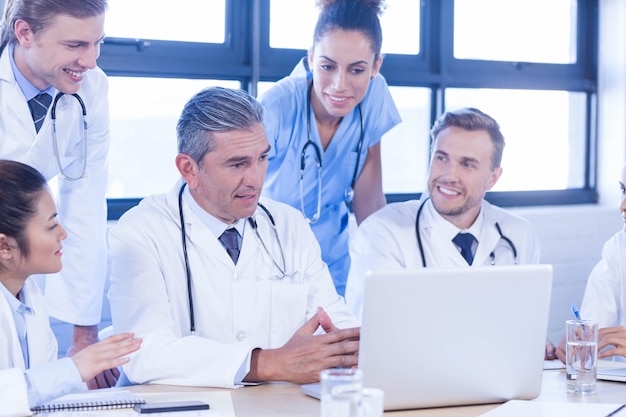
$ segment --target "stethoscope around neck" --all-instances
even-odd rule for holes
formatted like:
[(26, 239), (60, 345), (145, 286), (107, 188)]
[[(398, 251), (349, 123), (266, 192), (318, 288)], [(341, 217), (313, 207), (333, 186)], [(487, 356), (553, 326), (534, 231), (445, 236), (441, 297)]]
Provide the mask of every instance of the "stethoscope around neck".
[[(427, 267), (426, 263), (426, 259), (425, 255), (419, 227), (420, 217), (423, 208), (426, 203), (431, 197), (426, 197), (421, 203), (418, 209), (415, 222), (415, 227), (418, 247), (422, 262), (422, 266), (425, 268)], [(500, 236), (500, 239), (504, 240), (510, 247), (513, 254), (514, 264), (518, 264), (518, 257), (516, 248), (513, 242), (507, 236), (503, 235), (501, 228), (498, 222), (495, 222), (495, 226)], [(495, 265), (495, 248), (490, 254), (491, 261), (491, 265)]]
[[(259, 202), (258, 206), (268, 218), (280, 251), (281, 264), (280, 266), (259, 234), (257, 220), (253, 217), (248, 217), (247, 219), (264, 251), (268, 256), (274, 266), (280, 273), (277, 279), (291, 278), (297, 273), (287, 273), (286, 262), (283, 248), (276, 229), (276, 223), (271, 213), (264, 205)], [(195, 319), (193, 307), (192, 287), (191, 278), (191, 272), (186, 241), (187, 239), (182, 201), (183, 201), (183, 193), (187, 183), (183, 182), (178, 194), (178, 205), (181, 228), (181, 233), (183, 254), (185, 269), (189, 308), (190, 320), (190, 330), (191, 334), (195, 334)]]
[[(87, 141), (87, 131), (88, 127), (86, 117), (87, 116), (86, 107), (82, 99), (77, 92), (72, 94), (80, 104), (83, 122), (83, 144), (84, 154), (81, 172), (78, 176), (68, 176), (61, 164), (56, 133), (56, 108), (58, 100), (66, 93), (58, 92), (54, 98), (50, 109), (52, 125), (53, 144), (57, 165), (62, 178), (69, 181), (75, 181), (84, 177), (86, 173), (87, 153), (88, 148)], [(0, 53), (1, 55), (7, 46), (9, 42), (0, 43)]]
[(50, 111), (52, 126), (52, 134), (54, 150), (57, 164), (60, 173), (64, 180), (75, 181), (84, 178), (86, 171), (88, 144), (87, 139), (88, 135), (87, 134), (88, 126), (86, 118), (87, 114), (85, 105), (78, 93), (71, 94), (78, 102), (81, 108), (83, 127), (83, 152), (84, 152), (81, 171), (79, 175), (73, 176), (68, 175), (63, 168), (60, 158), (60, 153), (59, 153), (56, 129), (56, 111), (57, 103), (61, 97), (66, 94), (62, 92), (58, 92), (53, 100)]
[[(311, 127), (311, 98), (313, 83), (310, 79), (307, 91), (307, 140), (304, 145), (301, 152), (300, 171), (300, 199), (301, 211), (309, 223), (314, 223), (318, 221), (321, 214), (322, 188), (322, 152), (318, 144), (312, 140)], [(316, 158), (317, 176), (317, 205), (315, 214), (310, 217), (306, 214), (304, 198), (304, 174), (306, 166), (306, 152), (308, 147), (312, 147)], [(344, 191), (344, 200), (349, 207), (351, 205), (354, 197), (354, 190), (360, 162), (362, 148), (364, 140), (364, 125), (361, 104), (357, 105), (360, 121), (360, 134), (357, 149), (357, 157), (351, 181), (350, 187)], [(310, 72), (306, 60), (303, 60), (307, 72)]]

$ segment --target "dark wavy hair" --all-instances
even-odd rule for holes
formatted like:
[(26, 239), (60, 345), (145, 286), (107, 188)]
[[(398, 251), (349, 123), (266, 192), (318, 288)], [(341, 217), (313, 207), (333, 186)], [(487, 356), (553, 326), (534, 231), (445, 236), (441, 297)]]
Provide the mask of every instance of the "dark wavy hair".
[(25, 234), (26, 228), (29, 221), (35, 214), (37, 210), (37, 205), (42, 192), (47, 188), (47, 182), (40, 172), (30, 166), (19, 162), (8, 160), (0, 160), (0, 233), (15, 239), (22, 255), (27, 257), (29, 253), (29, 246)]

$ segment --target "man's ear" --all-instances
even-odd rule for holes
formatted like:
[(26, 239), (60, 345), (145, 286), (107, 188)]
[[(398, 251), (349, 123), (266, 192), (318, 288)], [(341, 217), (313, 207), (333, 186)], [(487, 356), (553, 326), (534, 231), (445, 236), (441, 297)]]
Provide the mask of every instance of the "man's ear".
[(25, 48), (29, 48), (35, 40), (35, 36), (31, 29), (29, 24), (25, 20), (18, 19), (15, 23), (14, 29), (18, 42), (21, 46)]
[(199, 169), (198, 164), (187, 154), (181, 153), (176, 156), (175, 163), (178, 170), (181, 175), (185, 181), (191, 188), (195, 188), (197, 186)]
[(486, 191), (488, 191), (496, 184), (502, 173), (502, 167), (496, 167), (492, 172), (490, 176), (486, 185)]

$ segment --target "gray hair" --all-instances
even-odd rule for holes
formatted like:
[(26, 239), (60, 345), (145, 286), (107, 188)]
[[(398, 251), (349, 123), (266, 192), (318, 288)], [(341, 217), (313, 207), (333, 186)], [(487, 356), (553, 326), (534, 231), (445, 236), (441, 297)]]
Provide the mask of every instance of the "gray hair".
[(15, 32), (15, 24), (17, 20), (23, 20), (28, 23), (32, 32), (36, 35), (48, 26), (50, 22), (55, 16), (60, 14), (79, 19), (84, 19), (100, 15), (105, 13), (108, 7), (108, 0), (7, 0), (5, 7), (2, 21), (0, 24), (0, 42), (3, 47), (10, 43), (17, 43), (17, 38)]
[(244, 90), (231, 89), (220, 87), (210, 87), (201, 91), (191, 98), (184, 107), (177, 125), (178, 152), (189, 155), (199, 166), (206, 153), (213, 151), (215, 147), (212, 132), (222, 132), (234, 130), (247, 130), (262, 122), (263, 114), (263, 109), (260, 103)]
[(488, 133), (494, 146), (494, 151), (492, 155), (492, 169), (500, 167), (505, 143), (504, 137), (500, 130), (500, 126), (492, 117), (481, 111), (475, 108), (468, 107), (444, 113), (434, 124), (430, 132), (433, 143), (441, 131), (452, 126), (460, 128), (469, 131), (485, 130)]

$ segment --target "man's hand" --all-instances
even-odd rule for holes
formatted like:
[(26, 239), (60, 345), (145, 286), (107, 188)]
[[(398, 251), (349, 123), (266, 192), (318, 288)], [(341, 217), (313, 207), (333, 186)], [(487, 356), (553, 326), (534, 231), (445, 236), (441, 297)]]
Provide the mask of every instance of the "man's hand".
[[(127, 355), (139, 349), (141, 345), (142, 339), (134, 337), (133, 333), (124, 333), (112, 336), (93, 344), (75, 353), (72, 358), (85, 382), (96, 380), (101, 376), (123, 364), (127, 363), (129, 359)], [(110, 383), (110, 379), (104, 379), (105, 382)]]
[[(598, 333), (598, 359), (602, 359), (613, 356), (621, 356), (626, 357), (626, 328), (622, 326), (614, 326), (616, 327), (601, 328)], [(564, 363), (566, 362), (566, 341), (564, 336), (557, 349), (556, 354), (559, 359)], [(611, 346), (613, 347), (603, 351), (607, 346)]]
[(562, 339), (559, 343), (556, 349), (555, 354), (556, 357), (561, 360), (561, 362), (565, 364), (566, 362), (566, 339), (564, 335)]
[[(298, 384), (309, 383), (319, 381), (319, 374), (321, 370), (335, 367), (351, 367), (357, 365), (360, 333), (360, 328), (339, 329), (334, 325), (325, 311), (319, 308), (316, 314), (299, 329), (283, 347), (276, 349), (257, 349), (252, 352), (251, 369), (244, 381), (250, 382), (269, 381), (286, 381)], [(313, 335), (320, 326), (327, 334)]]
[[(97, 325), (85, 326), (74, 325), (73, 334), (71, 344), (66, 353), (67, 357), (72, 357), (87, 347), (92, 345), (98, 341), (98, 329)], [(89, 380), (85, 381), (89, 389), (107, 388), (115, 385), (119, 377), (119, 371), (116, 367), (114, 368), (105, 370)]]
[[(598, 359), (601, 359), (613, 356), (619, 356), (626, 357), (626, 328), (622, 326), (617, 326), (615, 327), (601, 328), (598, 333)], [(606, 350), (600, 351), (608, 346), (614, 346)]]
[(555, 346), (548, 340), (546, 340), (545, 354), (544, 357), (545, 360), (552, 360), (557, 359)]

